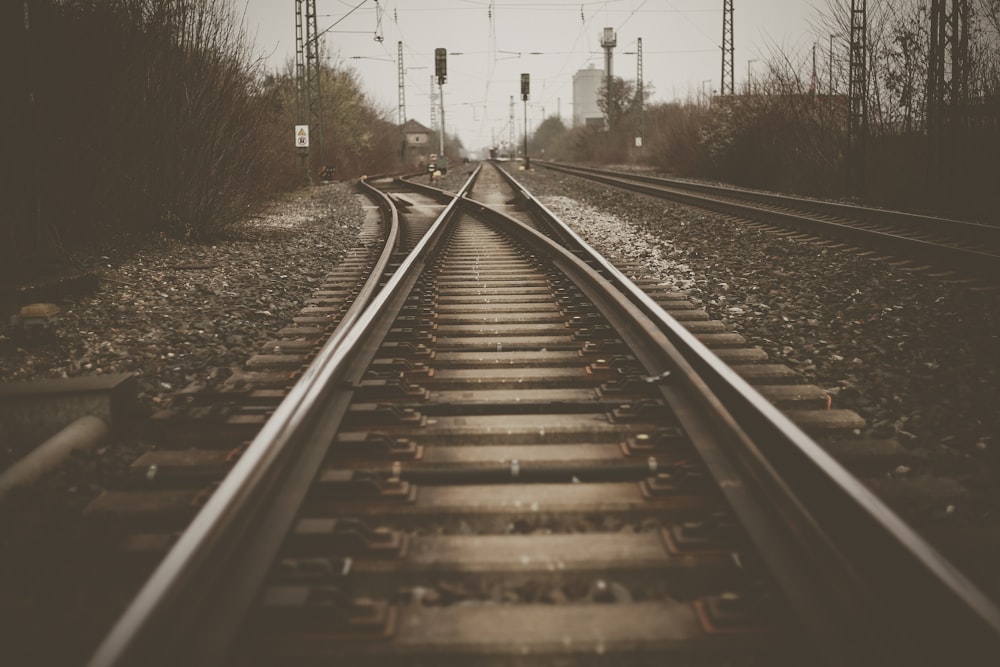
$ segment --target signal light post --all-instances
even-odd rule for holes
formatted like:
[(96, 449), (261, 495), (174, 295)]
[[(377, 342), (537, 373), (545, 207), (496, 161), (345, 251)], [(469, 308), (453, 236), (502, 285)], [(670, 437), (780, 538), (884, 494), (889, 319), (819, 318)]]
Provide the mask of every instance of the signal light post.
[(439, 87), (439, 96), (441, 120), (441, 125), (439, 139), (439, 162), (443, 163), (445, 167), (442, 173), (447, 170), (447, 161), (445, 157), (444, 145), (445, 123), (445, 117), (443, 95), (443, 85), (446, 80), (446, 63), (447, 53), (445, 48), (435, 48), (435, 73)]
[(530, 75), (527, 73), (521, 73), (521, 95), (524, 106), (524, 122), (523, 126), (524, 136), (524, 148), (523, 152), (524, 158), (524, 167), (526, 171), (530, 168), (530, 160), (528, 154), (528, 135), (527, 112), (527, 102), (529, 98), (530, 86)]

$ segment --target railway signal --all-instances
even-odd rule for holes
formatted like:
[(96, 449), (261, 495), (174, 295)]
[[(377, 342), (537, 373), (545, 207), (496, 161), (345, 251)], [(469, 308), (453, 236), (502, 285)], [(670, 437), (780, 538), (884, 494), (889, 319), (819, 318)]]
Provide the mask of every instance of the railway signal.
[(436, 74), (438, 84), (441, 85), (446, 82), (447, 68), (447, 52), (445, 48), (435, 48), (435, 76)]
[(446, 81), (447, 67), (447, 52), (445, 48), (440, 47), (435, 49), (435, 73), (439, 88), (439, 96), (441, 121), (439, 141), (439, 161), (442, 167), (442, 173), (446, 172), (447, 168), (447, 159), (445, 156), (444, 139), (445, 131), (445, 120), (443, 94), (443, 85)]
[(528, 135), (527, 112), (527, 103), (530, 93), (530, 73), (521, 73), (521, 95), (524, 106), (524, 169), (528, 170), (530, 166), (530, 160), (528, 154)]

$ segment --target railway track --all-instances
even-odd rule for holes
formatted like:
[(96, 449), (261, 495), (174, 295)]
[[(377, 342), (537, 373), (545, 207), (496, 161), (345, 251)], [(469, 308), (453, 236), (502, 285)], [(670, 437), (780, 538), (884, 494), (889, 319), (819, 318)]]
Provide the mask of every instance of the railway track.
[[(246, 391), (221, 425), (166, 418), (161, 425), (183, 447), (200, 440), (204, 448), (141, 464), (123, 489), (96, 500), (91, 515), (126, 518), (138, 527), (120, 542), (128, 555), (164, 558), (97, 652), (91, 665), (162, 664), (604, 664), (980, 664), (1000, 645), (1000, 613), (766, 399), (785, 406), (801, 427), (827, 436), (857, 426), (851, 415), (832, 410), (812, 388), (780, 383), (781, 371), (749, 363), (742, 374), (724, 364), (754, 356), (671, 293), (647, 285), (644, 293), (553, 221), (525, 192), (485, 165), (456, 196), (400, 182), (378, 182), (384, 215), (371, 226), (358, 256), (373, 277), (365, 285), (326, 289), (300, 322), (275, 343), (277, 370), (251, 379), (294, 387)], [(141, 507), (182, 508), (152, 532)], [(248, 446), (239, 441), (250, 424), (260, 429)], [(754, 392), (740, 375), (763, 383)]]
[(537, 166), (597, 181), (612, 186), (713, 210), (725, 214), (766, 223), (926, 263), (933, 267), (946, 267), (992, 279), (1000, 273), (1000, 227), (969, 222), (838, 203), (646, 175), (557, 163), (534, 161)]

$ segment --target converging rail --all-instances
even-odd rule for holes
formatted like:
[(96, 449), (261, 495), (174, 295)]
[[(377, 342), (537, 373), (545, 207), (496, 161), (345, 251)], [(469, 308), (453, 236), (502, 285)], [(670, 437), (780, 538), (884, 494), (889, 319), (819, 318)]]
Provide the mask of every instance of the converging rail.
[(411, 233), (405, 256), (396, 244), (372, 275), (374, 292), (359, 299), (171, 550), (96, 653), (90, 665), (175, 665), (406, 664), (419, 665), (764, 664), (787, 665), (990, 664), (1000, 648), (1000, 612), (819, 447), (648, 295), (586, 245), (500, 169), (486, 164), (455, 195), (413, 184), (380, 182), (387, 211), (413, 210), (434, 199), (443, 208), (431, 226)]
[(943, 265), (992, 278), (1000, 274), (1000, 227), (969, 222), (749, 190), (725, 186), (535, 160), (537, 166), (597, 181), (609, 185), (724, 213), (761, 221), (927, 262), (934, 266)]

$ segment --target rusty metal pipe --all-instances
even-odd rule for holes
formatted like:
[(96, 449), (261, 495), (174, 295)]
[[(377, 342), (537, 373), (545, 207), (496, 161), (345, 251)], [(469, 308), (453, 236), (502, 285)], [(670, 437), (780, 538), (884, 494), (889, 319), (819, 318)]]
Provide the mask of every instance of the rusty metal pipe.
[(110, 430), (108, 424), (103, 420), (93, 415), (85, 415), (72, 422), (0, 474), (0, 501), (12, 490), (32, 484), (46, 472), (56, 467), (75, 450), (92, 449), (107, 436)]

